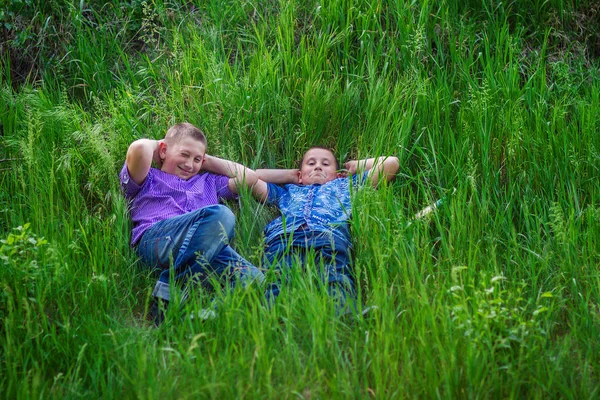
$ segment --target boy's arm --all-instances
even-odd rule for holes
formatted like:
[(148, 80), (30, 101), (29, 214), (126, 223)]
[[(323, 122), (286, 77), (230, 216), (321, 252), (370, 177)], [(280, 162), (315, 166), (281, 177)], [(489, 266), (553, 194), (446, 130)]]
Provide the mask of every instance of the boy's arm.
[(150, 169), (153, 159), (160, 168), (161, 162), (159, 155), (159, 145), (161, 141), (146, 139), (140, 139), (135, 141), (129, 146), (126, 157), (126, 163), (129, 175), (134, 182), (138, 185), (142, 185), (146, 178)]
[(299, 169), (259, 169), (255, 171), (259, 179), (263, 181), (276, 184), (299, 184)]
[(399, 161), (397, 157), (389, 156), (383, 156), (381, 157), (349, 161), (343, 165), (348, 170), (348, 174), (352, 175), (357, 172), (368, 171), (368, 177), (371, 181), (376, 188), (380, 180), (385, 179), (388, 181), (394, 178), (399, 168)]
[(257, 180), (256, 174), (253, 170), (235, 162), (211, 156), (207, 154), (205, 157), (201, 170), (210, 172), (215, 174), (227, 176), (230, 178), (228, 184), (229, 189), (235, 194), (239, 194), (239, 188), (241, 185), (245, 185), (251, 188), (256, 184)]
[(268, 199), (268, 191), (267, 182), (277, 184), (298, 184), (299, 170), (297, 169), (258, 169), (256, 172), (258, 179), (257, 183), (254, 186), (252, 192), (254, 197), (259, 201), (263, 202)]

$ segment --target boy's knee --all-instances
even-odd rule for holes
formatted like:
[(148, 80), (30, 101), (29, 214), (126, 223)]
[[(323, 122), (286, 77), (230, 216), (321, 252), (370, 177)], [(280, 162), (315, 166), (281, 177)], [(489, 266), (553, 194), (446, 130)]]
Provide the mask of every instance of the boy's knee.
[(216, 223), (220, 232), (224, 232), (230, 240), (233, 237), (235, 225), (235, 216), (231, 210), (227, 207), (219, 204), (220, 205), (212, 205), (205, 208), (205, 217), (210, 218)]
[(212, 205), (206, 208), (211, 210), (209, 211), (214, 215), (220, 219), (225, 220), (230, 220), (235, 221), (235, 217), (232, 211), (226, 206), (219, 204), (215, 205)]

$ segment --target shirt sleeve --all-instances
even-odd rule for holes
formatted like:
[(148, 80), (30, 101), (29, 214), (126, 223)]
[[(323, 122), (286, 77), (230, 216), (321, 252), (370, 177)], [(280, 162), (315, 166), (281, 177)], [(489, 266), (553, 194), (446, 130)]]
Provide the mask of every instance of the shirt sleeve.
[(232, 192), (229, 188), (228, 184), (230, 178), (226, 176), (222, 175), (213, 175), (215, 184), (215, 188), (217, 192), (218, 197), (223, 200), (227, 200), (237, 198), (238, 196)]
[(365, 186), (368, 180), (369, 171), (364, 171), (363, 173), (359, 174), (352, 175), (351, 180), (352, 178), (352, 185), (357, 188), (361, 188)]
[(121, 188), (126, 198), (130, 200), (134, 198), (141, 190), (143, 185), (148, 181), (150, 177), (151, 172), (150, 170), (146, 179), (142, 185), (136, 184), (130, 177), (126, 162), (124, 164), (119, 176), (120, 178)]
[(279, 201), (281, 197), (286, 191), (284, 188), (278, 185), (271, 183), (267, 183), (268, 194), (267, 198), (267, 202), (271, 204), (278, 204)]

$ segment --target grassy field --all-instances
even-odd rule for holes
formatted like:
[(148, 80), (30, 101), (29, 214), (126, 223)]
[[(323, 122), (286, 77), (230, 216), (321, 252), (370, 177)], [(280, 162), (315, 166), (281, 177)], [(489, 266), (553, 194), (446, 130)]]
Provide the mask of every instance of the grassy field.
[[(15, 1), (0, 6), (0, 239), (0, 395), (11, 398), (594, 398), (600, 395), (600, 117), (600, 8), (591, 1), (385, 1), (381, 0), (279, 1), (212, 0), (185, 2), (154, 0), (119, 2)], [(158, 330), (145, 318), (155, 278), (146, 274), (128, 244), (131, 228), (117, 178), (129, 143), (138, 138), (162, 138), (170, 125), (186, 120), (206, 131), (210, 153), (253, 167), (293, 167), (308, 145), (332, 145), (341, 160), (394, 154), (402, 161), (399, 176), (388, 186), (358, 193), (353, 206), (352, 236), (355, 247), (355, 271), (363, 307), (378, 306), (364, 318), (339, 318), (311, 266), (293, 271), (292, 283), (272, 309), (265, 308), (261, 289), (215, 294), (223, 299), (217, 318), (203, 322), (185, 316), (210, 304), (213, 294), (199, 293), (178, 311), (174, 306)], [(262, 228), (276, 213), (246, 195), (230, 205), (237, 217), (235, 248), (258, 266), (262, 255)], [(430, 217), (406, 225), (417, 211), (443, 196), (446, 204)]]

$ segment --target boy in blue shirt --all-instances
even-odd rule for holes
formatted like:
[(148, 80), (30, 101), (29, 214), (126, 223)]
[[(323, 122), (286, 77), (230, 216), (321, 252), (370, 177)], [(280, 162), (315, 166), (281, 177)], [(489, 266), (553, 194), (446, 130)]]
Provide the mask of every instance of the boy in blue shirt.
[[(277, 205), (282, 215), (267, 225), (265, 229), (266, 242), (265, 263), (274, 266), (276, 270), (291, 267), (294, 257), (298, 257), (304, 265), (308, 252), (315, 252), (315, 265), (324, 264), (322, 278), (328, 285), (328, 292), (336, 301), (336, 311), (338, 315), (348, 313), (356, 296), (351, 268), (351, 242), (348, 222), (351, 215), (351, 187), (359, 188), (370, 182), (375, 188), (381, 180), (392, 180), (399, 168), (399, 160), (395, 157), (382, 157), (350, 161), (344, 164), (349, 178), (338, 172), (339, 165), (334, 154), (330, 149), (316, 146), (309, 149), (302, 158), (299, 169), (264, 169), (256, 171), (259, 179), (253, 187), (253, 194), (258, 200)], [(279, 293), (279, 287), (273, 284), (266, 296), (273, 301)]]

